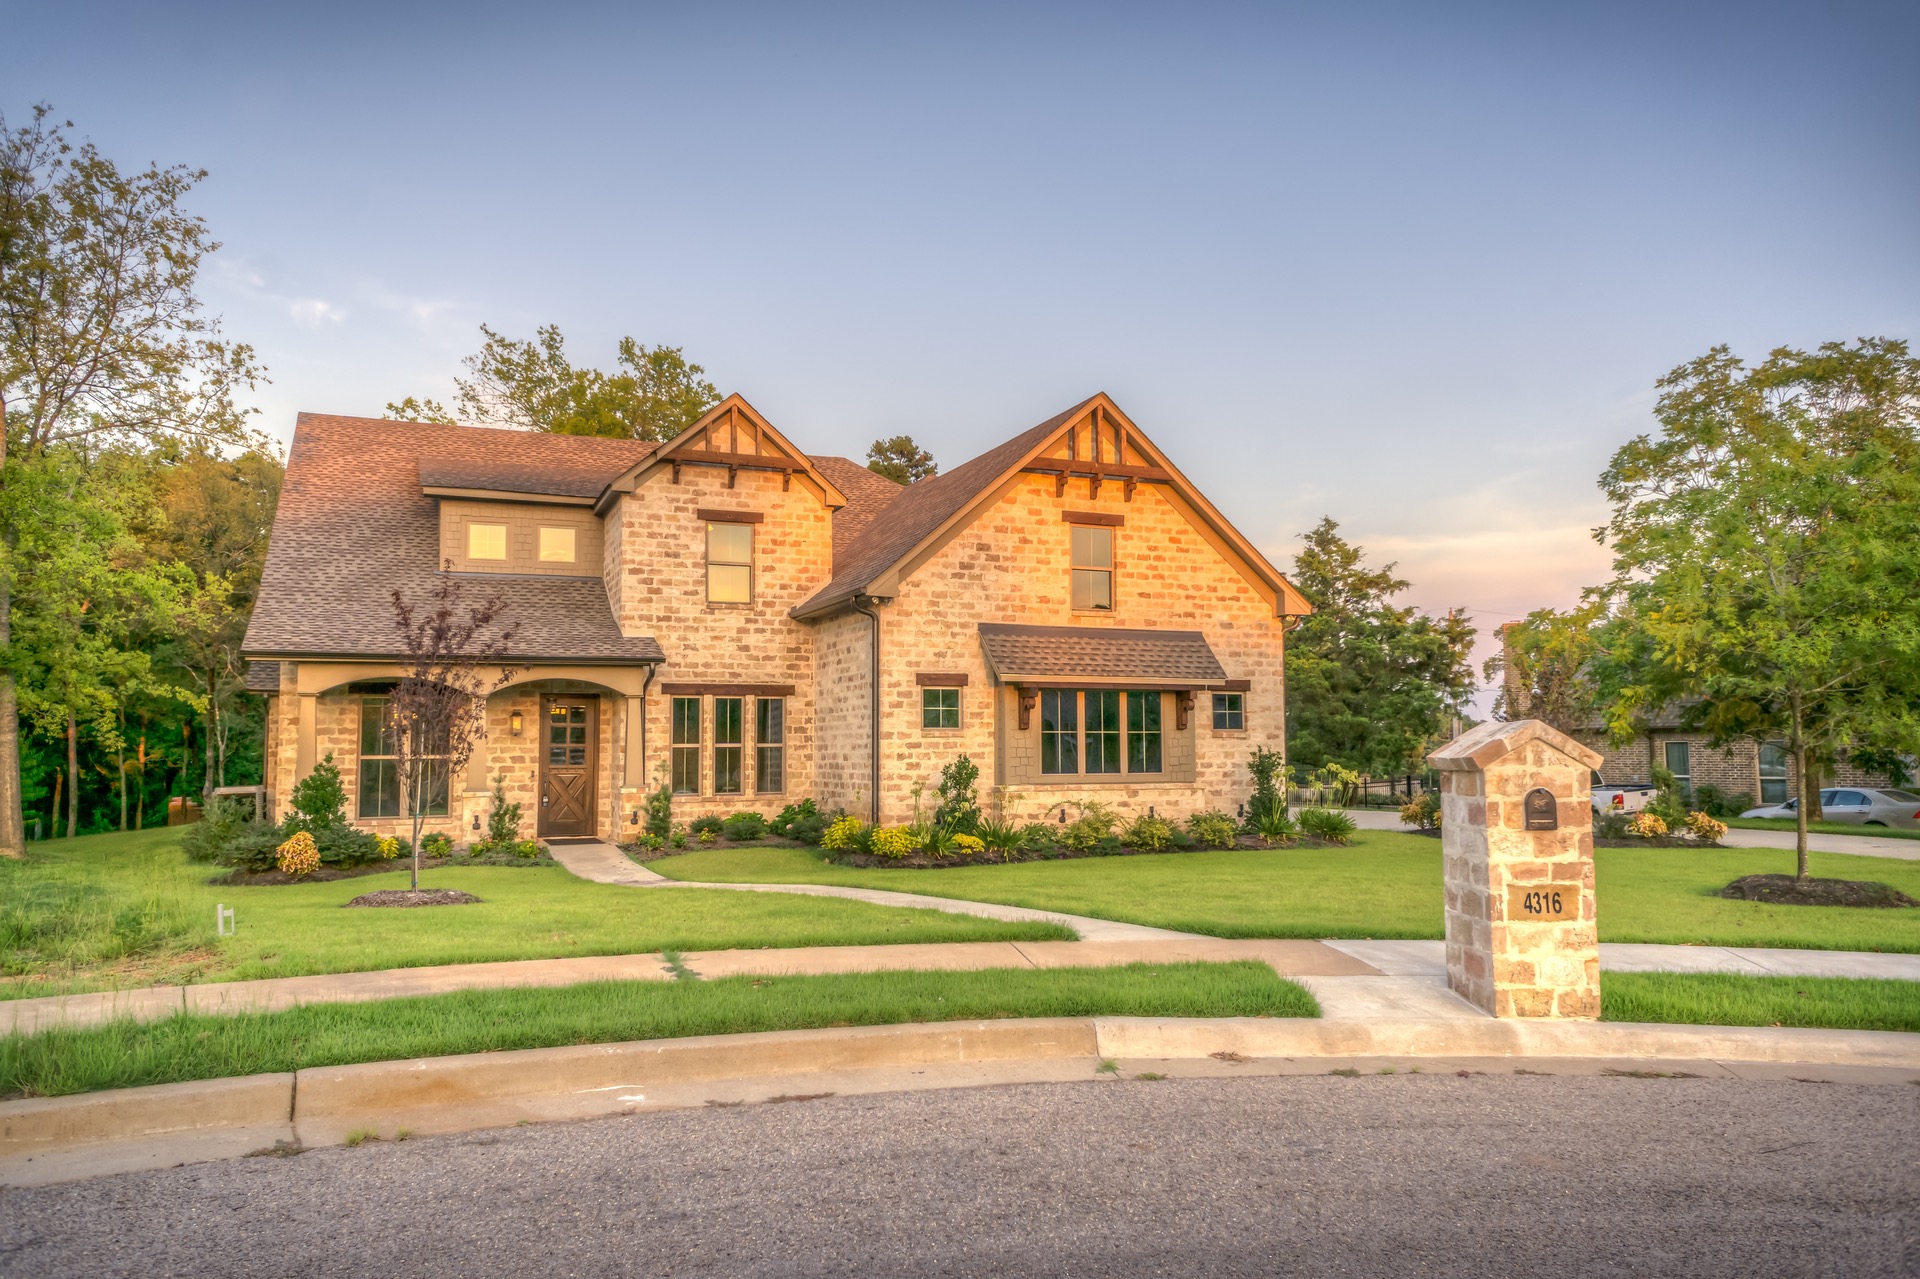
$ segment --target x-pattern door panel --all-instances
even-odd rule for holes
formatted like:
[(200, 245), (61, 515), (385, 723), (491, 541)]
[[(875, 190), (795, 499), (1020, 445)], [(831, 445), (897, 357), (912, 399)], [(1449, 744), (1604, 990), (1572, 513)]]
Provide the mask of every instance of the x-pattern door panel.
[(547, 836), (592, 835), (594, 828), (594, 703), (584, 700), (550, 700), (544, 709), (542, 728), (540, 835)]

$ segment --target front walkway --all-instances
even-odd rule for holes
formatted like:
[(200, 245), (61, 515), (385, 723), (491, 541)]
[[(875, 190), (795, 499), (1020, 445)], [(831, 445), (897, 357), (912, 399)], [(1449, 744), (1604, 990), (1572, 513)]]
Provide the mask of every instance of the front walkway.
[[(1810, 831), (1807, 844), (1811, 851), (1881, 857), (1904, 860), (1920, 860), (1920, 841), (1888, 837), (1839, 835)], [(1750, 830), (1731, 828), (1722, 843), (1726, 848), (1757, 848), (1793, 851), (1796, 847), (1795, 832), (1772, 830)], [(1347, 809), (1346, 811), (1361, 829), (1409, 832), (1410, 828), (1401, 823), (1394, 809)]]
[(635, 863), (614, 845), (599, 843), (549, 846), (553, 858), (578, 877), (600, 883), (647, 888), (686, 888), (757, 892), (774, 892), (848, 899), (882, 906), (929, 909), (1002, 921), (1055, 923), (1071, 928), (1082, 941), (1136, 941), (1193, 938), (1195, 934), (1135, 924), (1000, 904), (975, 902), (892, 891), (826, 885), (743, 883), (706, 883), (670, 880)]

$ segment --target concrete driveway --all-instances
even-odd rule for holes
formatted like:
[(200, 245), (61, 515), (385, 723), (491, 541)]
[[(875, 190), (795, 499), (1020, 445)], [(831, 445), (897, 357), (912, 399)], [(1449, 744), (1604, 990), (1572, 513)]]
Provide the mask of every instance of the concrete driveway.
[[(1809, 832), (1809, 850), (1920, 861), (1920, 841), (1888, 837), (1838, 835)], [(1791, 852), (1796, 846), (1795, 833), (1786, 831), (1730, 829), (1724, 843), (1726, 847), (1779, 849)], [(1347, 810), (1362, 829), (1407, 831), (1394, 810), (1387, 809)]]

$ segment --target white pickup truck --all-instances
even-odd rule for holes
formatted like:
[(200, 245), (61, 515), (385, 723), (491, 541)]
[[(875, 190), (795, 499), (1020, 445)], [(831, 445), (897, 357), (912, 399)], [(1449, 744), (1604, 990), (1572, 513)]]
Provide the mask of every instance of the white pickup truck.
[(1632, 813), (1645, 809), (1653, 799), (1657, 788), (1651, 784), (1610, 785), (1605, 783), (1597, 770), (1592, 772), (1591, 781), (1592, 808), (1595, 813), (1615, 812)]

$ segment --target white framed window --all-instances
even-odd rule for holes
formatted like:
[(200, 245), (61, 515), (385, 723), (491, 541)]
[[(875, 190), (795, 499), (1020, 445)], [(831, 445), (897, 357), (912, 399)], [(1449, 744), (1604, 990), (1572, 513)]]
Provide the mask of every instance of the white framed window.
[(1095, 611), (1110, 612), (1113, 608), (1114, 530), (1106, 526), (1074, 524), (1069, 526), (1071, 531), (1071, 605), (1074, 611)]
[(538, 558), (540, 562), (559, 563), (573, 563), (576, 559), (576, 530), (571, 527), (541, 526), (538, 531)]
[(507, 526), (503, 524), (482, 523), (474, 522), (467, 525), (467, 556), (469, 560), (496, 560), (503, 561), (507, 559)]
[(710, 603), (752, 603), (753, 524), (710, 522), (707, 526), (707, 598)]

